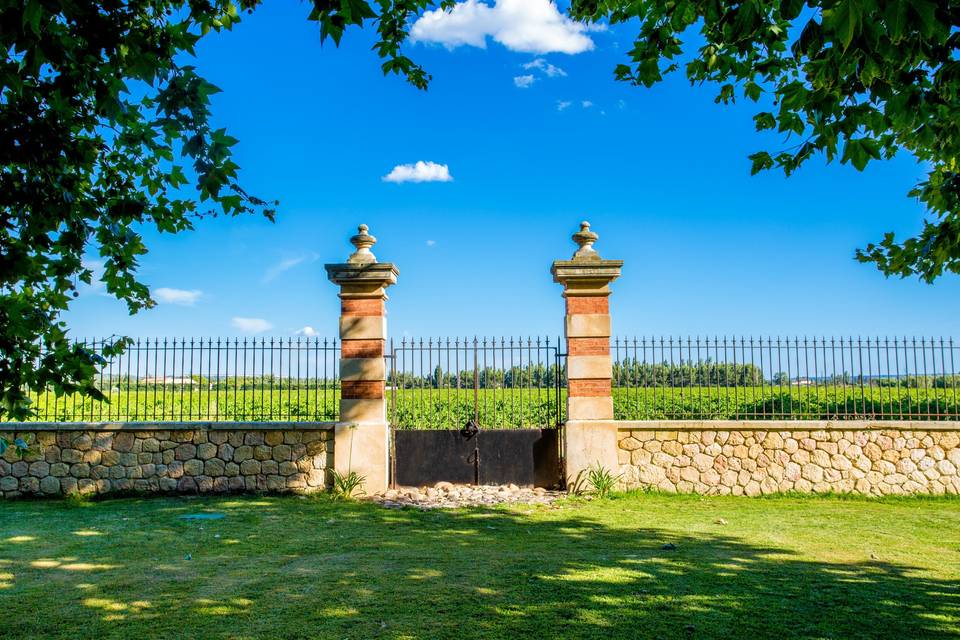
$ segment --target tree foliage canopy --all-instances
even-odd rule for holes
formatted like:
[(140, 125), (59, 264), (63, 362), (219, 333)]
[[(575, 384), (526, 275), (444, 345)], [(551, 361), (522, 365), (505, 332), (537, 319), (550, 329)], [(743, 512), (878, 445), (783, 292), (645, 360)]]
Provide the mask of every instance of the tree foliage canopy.
[[(182, 61), (205, 32), (231, 28), (241, 8), (251, 9), (255, 3), (162, 1), (4, 0), (0, 6), (0, 38), (7, 56), (0, 70), (0, 347), (0, 415), (23, 416), (28, 409), (24, 388), (100, 394), (91, 382), (99, 358), (67, 338), (67, 329), (60, 316), (83, 283), (91, 284), (95, 270), (84, 259), (88, 252), (99, 254), (105, 290), (125, 302), (131, 313), (153, 305), (148, 288), (136, 278), (137, 261), (148, 251), (136, 229), (143, 224), (171, 234), (192, 228), (195, 219), (206, 215), (260, 213), (272, 218), (273, 205), (247, 194), (237, 182), (238, 166), (230, 159), (234, 138), (210, 125), (210, 96), (218, 90)], [(105, 355), (118, 352), (125, 343), (119, 338)]]

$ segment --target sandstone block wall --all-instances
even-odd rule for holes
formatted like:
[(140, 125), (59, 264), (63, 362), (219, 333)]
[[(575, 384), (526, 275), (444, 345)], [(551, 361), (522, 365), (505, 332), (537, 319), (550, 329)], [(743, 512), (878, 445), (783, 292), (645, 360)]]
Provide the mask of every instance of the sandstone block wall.
[(176, 428), (138, 430), (0, 431), (9, 440), (19, 436), (29, 443), (30, 449), (21, 459), (10, 449), (0, 460), (0, 496), (10, 498), (26, 495), (100, 494), (114, 492), (177, 492), (182, 493), (244, 491), (313, 491), (325, 489), (328, 484), (327, 471), (333, 464), (333, 431), (329, 429), (237, 429)]
[(960, 426), (955, 423), (877, 423), (855, 422), (809, 423), (760, 422), (764, 429), (742, 424), (665, 422), (651, 424), (622, 422), (618, 434), (618, 451), (622, 484), (627, 488), (655, 488), (663, 491), (708, 494), (757, 495), (788, 491), (854, 493), (873, 495), (930, 494), (960, 494)]

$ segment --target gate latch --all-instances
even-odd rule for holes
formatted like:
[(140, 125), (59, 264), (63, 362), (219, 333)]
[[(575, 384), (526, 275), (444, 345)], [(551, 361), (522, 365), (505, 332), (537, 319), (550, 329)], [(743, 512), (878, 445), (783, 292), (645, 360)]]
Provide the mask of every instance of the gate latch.
[(476, 435), (479, 431), (479, 427), (473, 419), (469, 419), (460, 430), (460, 434), (465, 438), (469, 439)]

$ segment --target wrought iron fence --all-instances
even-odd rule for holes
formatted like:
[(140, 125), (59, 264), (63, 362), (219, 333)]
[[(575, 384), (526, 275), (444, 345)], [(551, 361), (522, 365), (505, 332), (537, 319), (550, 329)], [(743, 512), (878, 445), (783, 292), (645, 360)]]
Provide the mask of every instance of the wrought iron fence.
[[(99, 401), (79, 394), (57, 395), (52, 391), (32, 395), (34, 414), (31, 420), (44, 421), (326, 421), (337, 420), (339, 412), (339, 342), (333, 339), (300, 337), (296, 338), (166, 338), (134, 340), (121, 355), (104, 360), (97, 373), (96, 386), (106, 397), (106, 401)], [(99, 356), (109, 340), (91, 339), (77, 342)]]
[[(960, 420), (960, 346), (951, 338), (871, 338), (619, 337), (611, 339), (614, 411), (617, 419), (873, 419)], [(331, 421), (339, 418), (339, 341), (330, 338), (294, 338), (193, 338), (136, 340), (119, 356), (106, 359), (98, 371), (96, 385), (108, 400), (99, 401), (76, 394), (58, 396), (51, 391), (32, 395), (35, 421)], [(540, 427), (562, 423), (565, 418), (566, 372), (563, 342), (558, 338), (408, 338), (388, 344), (386, 394), (390, 423), (399, 428), (459, 428), (472, 419), (487, 428)], [(98, 355), (109, 341), (95, 338), (79, 343)]]
[(951, 338), (834, 338), (622, 337), (612, 339), (614, 402), (616, 419), (877, 419), (954, 420), (960, 417), (960, 378), (956, 369), (960, 361), (960, 349)]
[(565, 412), (562, 389), (565, 385), (560, 338), (465, 337), (461, 338), (404, 338), (398, 343), (391, 341), (388, 356), (390, 360), (387, 381), (388, 406), (390, 423), (396, 428), (461, 428), (471, 419), (483, 428), (508, 428), (553, 426), (563, 421)]

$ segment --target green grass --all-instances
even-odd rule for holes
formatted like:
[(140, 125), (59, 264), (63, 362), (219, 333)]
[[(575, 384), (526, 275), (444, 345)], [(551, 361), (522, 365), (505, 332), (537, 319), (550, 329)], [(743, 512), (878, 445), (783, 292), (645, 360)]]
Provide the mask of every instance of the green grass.
[[(960, 499), (707, 498), (634, 494), (601, 501), (568, 501), (555, 508), (511, 508), (449, 512), (391, 511), (367, 504), (294, 497), (239, 497), (120, 499), (84, 505), (20, 501), (0, 504), (0, 608), (4, 638), (33, 638), (393, 638), (397, 639), (642, 638), (960, 638)], [(220, 520), (184, 520), (178, 516), (201, 512), (225, 513)]]
[[(953, 389), (876, 387), (862, 390), (855, 387), (834, 385), (829, 387), (670, 387), (613, 390), (615, 418), (622, 420), (667, 419), (831, 419), (846, 417), (872, 418), (879, 416), (912, 418), (933, 414), (960, 419), (960, 391)], [(234, 391), (184, 390), (178, 389), (110, 392), (110, 404), (77, 397), (56, 397), (51, 393), (35, 398), (34, 405), (40, 412), (39, 418), (52, 421), (113, 420), (232, 420), (253, 421), (276, 420), (329, 421), (339, 418), (339, 390), (315, 391), (306, 389), (283, 391), (238, 390)], [(474, 413), (474, 391), (424, 388), (387, 391), (392, 422), (403, 428), (461, 427)], [(506, 389), (481, 389), (478, 395), (480, 424), (485, 427), (548, 426), (557, 423), (557, 396), (552, 389)], [(566, 403), (565, 389), (558, 396), (561, 409)]]

